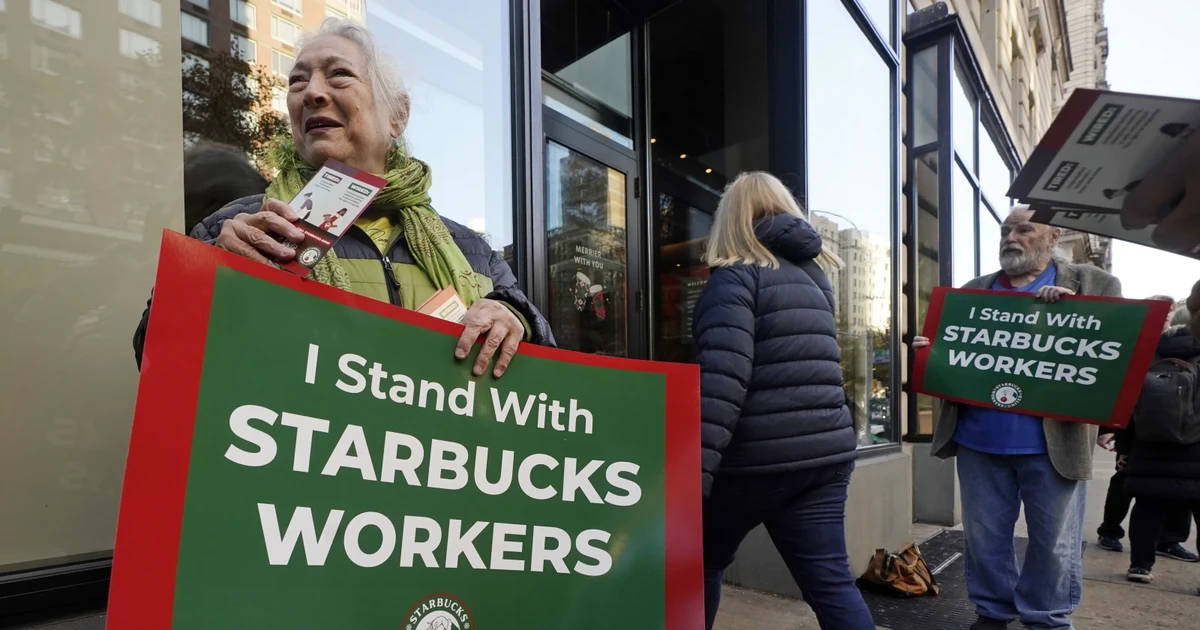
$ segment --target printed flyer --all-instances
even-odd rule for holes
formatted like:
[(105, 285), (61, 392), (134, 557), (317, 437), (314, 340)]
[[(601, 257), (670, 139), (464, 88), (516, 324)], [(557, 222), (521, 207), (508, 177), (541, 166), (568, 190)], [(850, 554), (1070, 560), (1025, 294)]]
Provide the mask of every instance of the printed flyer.
[(698, 368), (694, 366), (600, 357), (523, 344), (503, 378), (471, 376), (472, 361), (452, 358), (461, 326), (296, 278), (168, 231), (162, 250), (120, 508), (108, 613), (111, 629), (352, 628), (356, 630), (643, 629), (693, 630), (703, 625)]
[(316, 264), (371, 203), (386, 184), (386, 180), (372, 174), (355, 169), (335, 160), (329, 160), (291, 201), (290, 205), (300, 218), (295, 225), (306, 235), (299, 245), (284, 241), (287, 245), (296, 249), (296, 256), (282, 267), (302, 277), (307, 277)]
[(1077, 89), (1062, 109), (1011, 186), (1008, 195), (1030, 205), (1054, 205), (1092, 211), (1119, 213), (1125, 196), (1139, 185), (1149, 170), (1195, 133), (1200, 126), (1200, 101), (1097, 90)]
[(1026, 294), (936, 287), (933, 294), (923, 334), (931, 340), (931, 346), (916, 353), (914, 390), (936, 397), (979, 406), (1121, 429), (1128, 424), (1170, 309), (1170, 303), (1157, 300), (1131, 300), (1073, 295), (1051, 305)]

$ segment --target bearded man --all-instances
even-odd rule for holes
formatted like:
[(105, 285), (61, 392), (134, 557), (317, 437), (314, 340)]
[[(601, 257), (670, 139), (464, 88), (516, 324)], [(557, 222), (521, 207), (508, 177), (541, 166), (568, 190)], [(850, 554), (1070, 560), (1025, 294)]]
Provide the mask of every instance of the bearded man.
[[(1082, 554), (1086, 483), (1092, 476), (1093, 449), (1097, 439), (1097, 427), (940, 400), (932, 444), (933, 455), (945, 459), (956, 456), (962, 506), (968, 595), (979, 617), (971, 630), (1004, 630), (1016, 618), (1033, 630), (1072, 630), (1071, 615), (1082, 599)], [(1001, 271), (969, 281), (964, 288), (1027, 293), (1033, 298), (1053, 303), (1070, 294), (1121, 297), (1120, 281), (1096, 267), (1055, 262), (1053, 254), (1062, 230), (1030, 222), (1033, 214), (1028, 206), (1015, 206), (1002, 225), (999, 247)], [(1013, 533), (1023, 502), (1030, 540), (1022, 569), (1018, 570)], [(929, 340), (918, 336), (913, 343), (914, 348), (929, 346)]]

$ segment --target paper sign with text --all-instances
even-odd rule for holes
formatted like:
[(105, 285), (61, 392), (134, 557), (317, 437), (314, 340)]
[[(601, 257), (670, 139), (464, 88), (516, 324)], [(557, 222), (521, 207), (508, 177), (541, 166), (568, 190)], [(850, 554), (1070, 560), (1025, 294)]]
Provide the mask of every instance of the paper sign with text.
[(1171, 305), (1164, 301), (1072, 296), (1050, 305), (1027, 293), (950, 289), (938, 286), (934, 291), (923, 334), (931, 340), (931, 347), (917, 352), (914, 374), (914, 389), (920, 393), (983, 407), (1119, 428), (1128, 423)]
[(297, 251), (295, 257), (286, 263), (283, 268), (302, 277), (307, 277), (315, 265), (367, 208), (386, 184), (386, 180), (375, 175), (348, 166), (335, 160), (329, 160), (289, 203), (300, 219), (295, 224), (304, 234), (304, 240), (298, 244), (286, 243)]
[(352, 628), (356, 630), (643, 629), (693, 630), (703, 624), (698, 370), (696, 366), (633, 361), (523, 345), (502, 379), (471, 376), (472, 361), (452, 358), (460, 326), (297, 278), (169, 232), (162, 250), (121, 502), (108, 613), (108, 628)]

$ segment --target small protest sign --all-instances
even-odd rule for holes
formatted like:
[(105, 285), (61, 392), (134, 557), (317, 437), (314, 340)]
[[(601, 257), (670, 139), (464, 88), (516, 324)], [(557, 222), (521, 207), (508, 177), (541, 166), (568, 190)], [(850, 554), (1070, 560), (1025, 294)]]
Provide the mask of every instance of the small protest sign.
[(168, 232), (162, 249), (119, 516), (108, 615), (109, 628), (352, 628), (356, 630), (696, 628), (703, 624), (698, 370), (696, 366), (635, 361), (523, 345), (502, 378), (471, 376), (472, 359), (457, 362), (452, 355), (463, 326), (323, 286)]
[(1072, 296), (1050, 305), (1028, 294), (935, 287), (924, 330), (932, 346), (917, 353), (913, 387), (920, 393), (973, 405), (1118, 428), (1127, 425), (1171, 305), (1164, 301)]

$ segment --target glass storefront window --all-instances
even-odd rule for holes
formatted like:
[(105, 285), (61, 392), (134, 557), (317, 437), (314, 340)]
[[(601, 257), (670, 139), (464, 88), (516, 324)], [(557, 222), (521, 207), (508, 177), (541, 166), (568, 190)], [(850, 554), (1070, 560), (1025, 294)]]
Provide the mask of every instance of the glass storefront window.
[(976, 277), (977, 250), (976, 245), (976, 226), (975, 189), (959, 165), (955, 165), (952, 196), (952, 254), (951, 258), (953, 286), (959, 289), (967, 282)]
[(366, 23), (383, 49), (398, 62), (410, 91), (411, 116), (403, 137), (414, 156), (430, 164), (434, 175), (431, 193), (434, 208), (441, 214), (481, 234), (495, 251), (505, 251), (510, 261), (513, 242), (511, 51), (508, 2), (472, 2), (470, 11), (461, 11), (461, 3), (449, 3), (442, 0), (373, 0), (366, 4)]
[(891, 24), (892, 12), (897, 0), (859, 0), (859, 4), (863, 7), (868, 16), (874, 24), (875, 28), (883, 35), (884, 39), (890, 43), (892, 35), (891, 30)]
[(953, 99), (951, 117), (953, 121), (953, 140), (955, 149), (964, 163), (971, 169), (975, 169), (975, 148), (977, 123), (976, 110), (976, 100), (971, 92), (965, 86), (965, 78), (956, 63), (956, 70), (952, 78), (952, 95)]
[[(0, 574), (103, 557), (111, 552), (138, 377), (130, 342), (152, 286), (162, 228), (182, 226), (181, 39), (176, 14), (163, 15), (157, 1), (10, 0), (0, 22), (11, 56), (3, 68), (5, 121), (0, 150), (0, 223), (0, 428)], [(163, 63), (142, 63), (138, 55), (159, 55)], [(0, 615), (13, 612), (3, 598)]]
[(651, 161), (653, 165), (651, 200), (652, 223), (651, 230), (653, 305), (651, 347), (653, 359), (686, 362), (693, 361), (692, 313), (709, 275), (709, 268), (700, 259), (722, 189), (742, 171), (769, 169), (768, 47), (764, 35), (769, 29), (766, 3), (725, 0), (686, 1), (653, 18), (649, 24)]
[(920, 147), (938, 140), (938, 110), (937, 47), (929, 47), (912, 56), (912, 62), (909, 68), (909, 84), (910, 88), (913, 126), (912, 135), (912, 147)]
[(981, 124), (979, 129), (980, 147), (979, 179), (983, 196), (996, 208), (1006, 208), (1012, 203), (1006, 195), (1012, 179), (1012, 173), (1002, 158), (1002, 154), (995, 141)]
[(839, 0), (809, 0), (807, 25), (808, 119), (809, 190), (808, 207), (818, 230), (846, 263), (834, 285), (847, 402), (853, 415), (861, 446), (889, 442), (892, 419), (892, 273), (893, 169), (891, 121), (891, 71)]
[[(940, 285), (940, 235), (939, 212), (938, 153), (935, 149), (914, 160), (915, 173), (914, 184), (915, 195), (917, 243), (916, 248), (916, 318), (909, 330), (922, 331), (932, 297), (933, 288)], [(926, 435), (933, 434), (935, 408), (932, 397), (917, 394), (918, 413), (915, 422), (915, 433)]]
[(998, 269), (998, 261), (1001, 238), (1000, 222), (1005, 214), (996, 215), (991, 212), (985, 204), (981, 203), (979, 210), (979, 244), (980, 274), (990, 274)]
[(625, 174), (550, 140), (546, 147), (546, 221), (549, 280), (550, 321), (560, 346), (583, 352), (615, 356), (628, 356), (628, 325), (626, 306), (626, 244), (627, 180)]
[(542, 2), (542, 39), (543, 99), (547, 106), (625, 148), (633, 148), (632, 110), (632, 73), (630, 23), (601, 0), (551, 0)]

